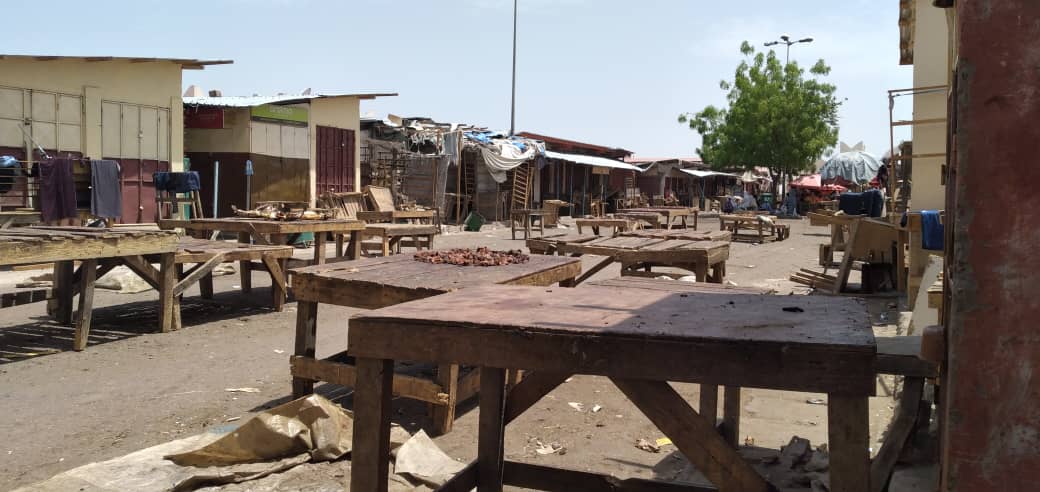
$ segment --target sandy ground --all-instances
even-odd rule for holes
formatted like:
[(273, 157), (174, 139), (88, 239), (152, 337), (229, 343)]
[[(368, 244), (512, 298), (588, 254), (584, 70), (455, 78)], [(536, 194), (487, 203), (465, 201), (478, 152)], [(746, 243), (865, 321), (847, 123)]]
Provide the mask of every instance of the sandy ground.
[[(238, 274), (216, 278), (214, 301), (199, 300), (197, 287), (188, 290), (183, 304), (183, 330), (167, 334), (153, 333), (157, 322), (155, 292), (128, 295), (98, 290), (89, 348), (82, 352), (71, 352), (72, 330), (49, 321), (43, 303), (0, 310), (0, 490), (31, 483), (87, 463), (108, 459), (191, 434), (287, 401), (290, 393), (289, 356), (292, 351), (295, 304), (289, 303), (280, 314), (268, 309), (269, 281), (262, 271), (253, 275), (254, 292), (246, 296), (238, 288)], [(663, 435), (605, 378), (576, 375), (507, 428), (506, 458), (639, 477), (669, 478), (675, 467), (668, 467), (674, 448), (666, 445), (658, 455), (635, 448), (636, 439), (655, 439)], [(827, 229), (808, 226), (808, 221), (785, 221), (793, 227), (788, 241), (758, 245), (734, 242), (727, 270), (729, 280), (743, 286), (769, 287), (781, 294), (804, 294), (806, 289), (786, 279), (794, 269), (816, 266), (817, 244), (827, 240)], [(741, 436), (757, 446), (777, 448), (795, 435), (810, 439), (814, 445), (826, 442), (826, 406), (806, 402), (824, 395), (752, 389), (743, 390)], [(359, 310), (334, 306), (319, 308), (318, 357), (327, 356), (345, 349), (348, 317)], [(450, 456), (467, 461), (475, 457), (477, 416), (474, 400), (461, 410), (453, 432), (435, 440)], [(436, 238), (437, 247), (488, 245), (497, 249), (522, 248), (523, 240), (510, 241), (508, 228), (488, 226), (479, 233), (447, 233)], [(871, 434), (875, 449), (892, 413), (891, 384), (879, 381), (878, 397), (871, 399)], [(425, 405), (397, 398), (395, 420), (413, 431), (426, 425)], [(890, 299), (870, 301), (876, 333), (894, 333), (898, 313)], [(321, 384), (317, 391), (350, 407), (350, 389)], [(539, 455), (534, 451), (537, 441), (565, 446), (566, 454)], [(28, 273), (0, 272), (0, 288), (6, 288)], [(690, 401), (696, 402), (698, 385), (682, 384), (675, 386)], [(620, 273), (616, 264), (593, 278), (613, 278)], [(716, 219), (701, 220), (701, 229), (717, 229)], [(227, 392), (227, 388), (259, 388), (259, 393)], [(576, 411), (569, 402), (583, 403), (584, 411)], [(298, 250), (298, 257), (306, 257), (311, 251)]]

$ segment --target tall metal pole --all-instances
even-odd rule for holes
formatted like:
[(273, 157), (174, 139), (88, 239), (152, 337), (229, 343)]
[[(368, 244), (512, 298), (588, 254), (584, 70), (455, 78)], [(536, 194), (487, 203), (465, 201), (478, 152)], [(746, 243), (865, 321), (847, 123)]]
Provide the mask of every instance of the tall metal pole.
[(516, 85), (516, 63), (517, 41), (517, 0), (514, 0), (514, 15), (513, 38), (512, 78), (511, 112), (510, 136), (515, 135), (515, 107)]
[(789, 64), (789, 59), (790, 49), (792, 42), (787, 42), (786, 45), (786, 53), (785, 66)]

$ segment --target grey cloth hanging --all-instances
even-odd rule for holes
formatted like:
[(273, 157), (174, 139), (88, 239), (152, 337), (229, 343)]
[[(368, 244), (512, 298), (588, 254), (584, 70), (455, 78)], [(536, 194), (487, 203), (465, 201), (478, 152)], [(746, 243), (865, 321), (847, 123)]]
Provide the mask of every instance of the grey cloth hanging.
[(122, 214), (122, 202), (120, 180), (120, 166), (118, 162), (111, 160), (91, 160), (91, 214), (97, 217), (108, 218), (120, 218)]

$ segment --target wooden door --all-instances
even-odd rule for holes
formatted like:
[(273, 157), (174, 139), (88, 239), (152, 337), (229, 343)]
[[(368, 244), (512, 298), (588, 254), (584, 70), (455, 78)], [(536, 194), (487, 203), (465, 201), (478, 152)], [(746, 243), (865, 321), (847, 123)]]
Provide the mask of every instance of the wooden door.
[(316, 159), (317, 174), (316, 189), (318, 195), (328, 192), (343, 192), (356, 191), (354, 186), (355, 162), (355, 134), (353, 130), (321, 126), (317, 126), (316, 145), (317, 154)]

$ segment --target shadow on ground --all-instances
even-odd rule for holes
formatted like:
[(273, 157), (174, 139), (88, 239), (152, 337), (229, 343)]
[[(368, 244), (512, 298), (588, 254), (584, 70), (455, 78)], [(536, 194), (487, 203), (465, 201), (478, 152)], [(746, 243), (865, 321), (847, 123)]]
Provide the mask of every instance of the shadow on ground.
[[(33, 316), (30, 323), (0, 329), (0, 365), (71, 350), (75, 331), (74, 326), (66, 326), (56, 323), (49, 315)], [(95, 308), (93, 312), (88, 347), (112, 342), (156, 332), (159, 324), (158, 301), (144, 300), (121, 305)], [(272, 311), (268, 304), (271, 294), (269, 288), (255, 288), (251, 294), (245, 296), (240, 292), (228, 292), (215, 294), (214, 299), (184, 298), (181, 303), (182, 329), (189, 329), (195, 325), (253, 315)]]

